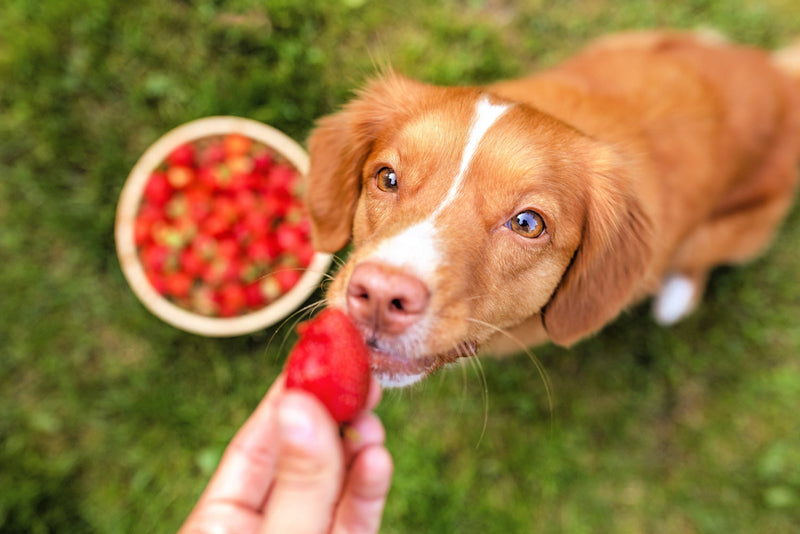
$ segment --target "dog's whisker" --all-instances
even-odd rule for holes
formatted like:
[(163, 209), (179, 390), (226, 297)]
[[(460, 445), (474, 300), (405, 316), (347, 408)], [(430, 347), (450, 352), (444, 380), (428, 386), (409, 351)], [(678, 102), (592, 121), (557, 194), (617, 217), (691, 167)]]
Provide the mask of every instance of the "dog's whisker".
[[(271, 346), (278, 332), (283, 330), (287, 323), (295, 319), (290, 331), (294, 329), (298, 323), (302, 320), (305, 315), (312, 315), (316, 309), (325, 305), (327, 301), (323, 296), (323, 298), (295, 311), (283, 320), (274, 331), (267, 343), (267, 347)], [(263, 274), (256, 279), (256, 283), (265, 280), (270, 276), (280, 271), (300, 271), (304, 273), (310, 271), (315, 272), (321, 276), (320, 286), (324, 291), (325, 282), (331, 283), (334, 278), (328, 271), (314, 270), (307, 267), (290, 267), (286, 266)], [(284, 336), (278, 351), (282, 351), (288, 338), (288, 334)]]
[(335, 255), (333, 255), (332, 258), (332, 264), (336, 266), (337, 268), (341, 268), (345, 265), (346, 261), (346, 260)]
[[(282, 352), (289, 337), (289, 333), (295, 329), (298, 323), (302, 321), (306, 317), (313, 315), (317, 309), (326, 305), (327, 301), (324, 297), (320, 299), (300, 308), (285, 318), (275, 330), (267, 343), (267, 347), (271, 346), (276, 336), (279, 331), (284, 331), (285, 334), (278, 349), (278, 353)], [(284, 330), (284, 327), (293, 320), (291, 327), (288, 331)]]
[(258, 282), (262, 281), (279, 272), (286, 271), (298, 271), (303, 273), (312, 272), (320, 276), (324, 282), (324, 280), (333, 281), (334, 276), (326, 270), (311, 269), (307, 267), (303, 267), (297, 266), (298, 267), (281, 266), (280, 268), (269, 271), (257, 277), (254, 281)]
[(552, 388), (548, 373), (541, 362), (526, 344), (517, 338), (507, 330), (487, 322), (475, 318), (467, 317), (468, 321), (488, 328), (496, 333), (504, 336), (510, 340), (519, 347), (520, 351), (525, 353), (528, 358), (534, 365), (543, 383), (545, 389), (548, 405), (548, 410), (551, 421), (551, 428), (554, 409), (553, 407)]
[(461, 343), (455, 348), (460, 358), (468, 360), (470, 364), (476, 372), (480, 379), (481, 385), (481, 393), (483, 408), (483, 420), (481, 432), (475, 446), (476, 450), (480, 445), (484, 437), (488, 427), (489, 411), (489, 392), (487, 379), (479, 357), (477, 357), (474, 349), (467, 344)]

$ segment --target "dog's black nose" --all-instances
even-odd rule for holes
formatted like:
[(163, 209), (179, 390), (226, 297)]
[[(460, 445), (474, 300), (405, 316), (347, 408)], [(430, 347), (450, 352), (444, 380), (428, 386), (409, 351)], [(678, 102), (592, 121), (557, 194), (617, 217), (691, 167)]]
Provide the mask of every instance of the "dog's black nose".
[(430, 295), (427, 286), (416, 277), (377, 263), (367, 262), (356, 266), (350, 278), (347, 293), (348, 312), (355, 321), (372, 329), (377, 333), (396, 334), (402, 333), (423, 316), (428, 305)]

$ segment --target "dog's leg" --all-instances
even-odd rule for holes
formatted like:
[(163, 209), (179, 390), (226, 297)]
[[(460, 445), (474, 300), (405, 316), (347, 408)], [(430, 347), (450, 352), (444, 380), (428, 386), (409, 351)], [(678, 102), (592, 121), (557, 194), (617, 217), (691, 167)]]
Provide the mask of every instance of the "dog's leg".
[(792, 195), (788, 191), (759, 204), (717, 217), (700, 227), (688, 237), (678, 251), (662, 284), (661, 289), (654, 302), (653, 313), (658, 323), (665, 325), (673, 324), (691, 313), (701, 299), (709, 272), (716, 266), (727, 264), (742, 264), (755, 258), (768, 246), (792, 203)]

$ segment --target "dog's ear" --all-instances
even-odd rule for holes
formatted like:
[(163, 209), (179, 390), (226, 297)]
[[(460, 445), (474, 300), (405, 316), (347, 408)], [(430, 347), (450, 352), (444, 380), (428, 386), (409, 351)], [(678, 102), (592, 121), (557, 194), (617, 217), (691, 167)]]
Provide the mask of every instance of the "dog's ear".
[(585, 193), (586, 218), (584, 224), (582, 241), (552, 298), (544, 309), (544, 323), (550, 339), (560, 345), (567, 346), (596, 331), (613, 319), (632, 301), (647, 274), (651, 252), (651, 221), (634, 190), (631, 176), (636, 172), (618, 163), (616, 156), (604, 147), (595, 153)]
[(400, 116), (407, 113), (425, 85), (389, 72), (369, 83), (341, 111), (321, 119), (309, 139), (310, 167), (305, 186), (305, 201), (309, 211), (315, 248), (327, 252), (335, 252), (344, 247), (351, 238), (353, 217), (361, 190), (363, 164), (375, 140)]

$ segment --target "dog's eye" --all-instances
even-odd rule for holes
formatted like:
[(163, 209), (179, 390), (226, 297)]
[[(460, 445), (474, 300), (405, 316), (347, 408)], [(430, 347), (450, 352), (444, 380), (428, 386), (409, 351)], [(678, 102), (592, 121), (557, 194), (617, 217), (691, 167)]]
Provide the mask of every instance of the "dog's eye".
[(539, 214), (531, 210), (525, 210), (512, 217), (506, 224), (507, 227), (522, 236), (531, 239), (540, 237), (545, 229), (544, 221)]
[(376, 182), (377, 186), (381, 191), (388, 192), (396, 192), (398, 186), (397, 177), (395, 171), (388, 167), (382, 167), (379, 171), (376, 177)]

